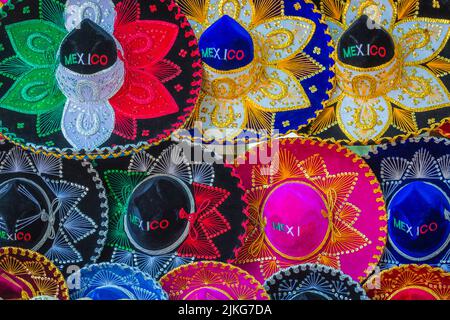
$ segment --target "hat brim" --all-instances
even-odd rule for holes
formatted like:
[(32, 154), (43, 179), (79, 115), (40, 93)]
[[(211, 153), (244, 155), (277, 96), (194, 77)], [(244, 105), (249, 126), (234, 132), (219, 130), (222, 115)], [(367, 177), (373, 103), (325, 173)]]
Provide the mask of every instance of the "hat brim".
[(331, 268), (327, 266), (316, 264), (302, 264), (284, 269), (271, 276), (264, 284), (265, 289), (270, 296), (272, 300), (308, 300), (308, 294), (312, 292), (313, 299), (322, 300), (369, 300), (359, 282), (354, 281), (350, 276), (346, 275), (339, 270)]
[[(70, 290), (70, 296), (73, 300), (86, 298), (90, 296), (96, 288), (100, 288), (104, 286), (108, 286), (117, 288), (127, 296), (126, 300), (168, 300), (167, 295), (156, 280), (135, 268), (123, 264), (107, 263), (101, 263), (88, 266), (81, 269), (71, 276), (80, 287)], [(103, 296), (101, 300), (113, 300), (113, 297)], [(96, 300), (95, 293), (91, 299)]]
[[(55, 52), (62, 37), (68, 32), (64, 25), (64, 14), (65, 0), (53, 1), (51, 5), (45, 5), (46, 0), (37, 0), (7, 5), (9, 9), (0, 8), (2, 17), (0, 29), (5, 49), (0, 52), (0, 80), (3, 84), (0, 90), (0, 104), (2, 112), (2, 125), (0, 131), (9, 140), (31, 150), (42, 150), (69, 158), (101, 158), (122, 156), (169, 138), (170, 134), (181, 126), (192, 110), (197, 99), (201, 82), (201, 66), (196, 39), (186, 19), (173, 1), (113, 0), (117, 14), (114, 26), (114, 36), (124, 40), (120, 43), (122, 52), (119, 59), (125, 62), (125, 79), (120, 91), (108, 101), (114, 110), (114, 123), (102, 124), (103, 128), (114, 128), (112, 133), (104, 137), (105, 142), (95, 147), (85, 147), (75, 146), (68, 142), (62, 129), (63, 112), (66, 99), (57, 86), (55, 72), (56, 66), (39, 65), (41, 56), (34, 57), (26, 45), (27, 41), (18, 42), (12, 39), (21, 35), (28, 39), (35, 39), (31, 31), (17, 24), (31, 21), (36, 24), (41, 24), (45, 39), (55, 42)], [(25, 100), (20, 100), (20, 88), (31, 88), (36, 77), (40, 86), (49, 89)], [(137, 48), (133, 41), (149, 44)], [(159, 39), (157, 43), (151, 40), (150, 36)], [(88, 7), (95, 6), (97, 2), (91, 2)], [(20, 14), (24, 10), (28, 10), (26, 15)], [(40, 72), (38, 77), (32, 73)], [(27, 101), (33, 97), (33, 103)], [(104, 14), (106, 10), (98, 9)]]
[[(262, 45), (256, 49), (273, 56), (269, 62), (257, 58), (253, 63), (265, 71), (252, 82), (251, 88), (230, 99), (224, 99), (221, 93), (216, 95), (206, 92), (208, 77), (204, 74), (204, 88), (193, 114), (187, 122), (182, 132), (175, 133), (196, 142), (201, 142), (213, 144), (255, 142), (295, 132), (312, 121), (323, 108), (325, 101), (329, 99), (329, 93), (333, 87), (333, 66), (331, 38), (320, 13), (312, 2), (303, 0), (288, 2), (281, 0), (272, 0), (268, 2), (239, 1), (225, 6), (218, 14), (217, 6), (223, 5), (218, 1), (205, 1), (200, 3), (184, 0), (178, 1), (182, 11), (188, 18), (199, 39), (205, 30), (220, 18), (222, 14), (227, 14), (233, 18), (247, 30), (255, 42), (261, 41)], [(206, 70), (220, 75), (220, 79), (226, 79), (227, 84), (234, 83), (235, 71), (222, 72), (205, 66)], [(279, 46), (284, 49), (271, 51), (270, 37), (279, 33), (281, 39), (289, 39)], [(221, 116), (217, 116), (217, 104), (225, 109), (232, 104), (234, 109)], [(274, 82), (278, 85), (267, 85), (265, 79), (268, 74), (275, 75)], [(295, 33), (290, 32), (295, 28), (302, 31)], [(242, 82), (236, 81), (236, 86), (240, 87)], [(269, 92), (264, 90), (269, 87)]]
[[(51, 203), (50, 207), (45, 209), (48, 213), (51, 220), (31, 219), (34, 217), (23, 217), (15, 222), (22, 234), (27, 234), (27, 225), (32, 238), (33, 247), (30, 247), (30, 242), (23, 237), (11, 237), (16, 240), (3, 239), (0, 243), (4, 246), (22, 247), (32, 249), (44, 255), (60, 268), (75, 264), (80, 265), (95, 263), (101, 252), (106, 239), (108, 224), (108, 205), (103, 184), (97, 172), (89, 162), (58, 158), (42, 153), (31, 153), (9, 143), (0, 143), (0, 183), (18, 179), (38, 186)], [(42, 234), (44, 227), (36, 233), (36, 227), (38, 223), (46, 224), (50, 233)], [(2, 223), (0, 227), (4, 233), (9, 234), (9, 229)], [(31, 194), (29, 200), (34, 201)], [(38, 240), (37, 235), (42, 236)], [(3, 222), (9, 219), (2, 219)]]
[(195, 300), (199, 297), (203, 299), (211, 300), (214, 295), (216, 300), (269, 300), (269, 297), (260, 283), (253, 277), (245, 271), (233, 265), (210, 261), (202, 261), (179, 267), (171, 271), (161, 279), (162, 286), (169, 296), (169, 300)]
[(20, 248), (10, 247), (2, 247), (0, 250), (0, 268), (5, 271), (19, 278), (32, 285), (33, 296), (27, 298), (31, 298), (43, 295), (50, 296), (58, 299), (59, 300), (69, 300), (69, 292), (64, 277), (61, 272), (51, 261), (44, 256), (33, 251)]
[(364, 285), (367, 295), (373, 300), (448, 300), (450, 296), (449, 290), (450, 282), (450, 274), (441, 269), (432, 267), (428, 265), (405, 265), (385, 270), (369, 279)]
[[(444, 192), (450, 200), (450, 188), (447, 178), (447, 168), (442, 160), (446, 159), (450, 150), (450, 145), (448, 140), (428, 137), (429, 138), (411, 138), (405, 141), (401, 140), (376, 148), (364, 158), (378, 178), (386, 201), (386, 206), (388, 209), (393, 198), (397, 192), (407, 185), (414, 182), (424, 182), (436, 187)], [(403, 264), (417, 263), (418, 264), (427, 264), (447, 269), (450, 267), (450, 245), (448, 240), (444, 246), (429, 254), (424, 258), (418, 258), (419, 255), (413, 257), (403, 252), (400, 248), (396, 248), (391, 241), (388, 241), (383, 255), (380, 260), (380, 267), (384, 269)], [(428, 171), (421, 174), (414, 174), (414, 168), (425, 167), (431, 164), (435, 168), (436, 175)], [(401, 163), (403, 164), (394, 169), (395, 163)], [(450, 239), (450, 234), (447, 234), (447, 238)], [(388, 224), (393, 221), (388, 220)], [(410, 220), (410, 224), (415, 221)], [(434, 242), (429, 244), (434, 246)]]
[[(241, 183), (232, 166), (211, 161), (211, 152), (198, 145), (194, 146), (187, 142), (178, 143), (170, 142), (164, 142), (159, 145), (124, 159), (98, 161), (98, 168), (106, 183), (110, 209), (110, 225), (108, 238), (102, 259), (108, 261), (129, 264), (149, 274), (157, 279), (170, 270), (184, 264), (197, 260), (216, 260), (226, 262), (233, 262), (238, 250), (242, 245), (248, 219), (247, 203)], [(201, 199), (200, 192), (198, 198), (195, 190), (206, 191), (203, 195), (207, 198), (211, 197), (208, 207), (216, 209), (201, 212), (196, 222), (191, 225), (197, 234), (196, 240), (188, 236), (174, 249), (163, 254), (147, 252), (145, 248), (138, 246), (129, 239), (123, 222), (127, 209), (123, 204), (127, 203), (133, 189), (144, 179), (157, 174), (170, 175), (181, 180), (189, 187), (194, 187), (194, 198)], [(177, 164), (170, 163), (172, 154), (178, 154), (182, 160)], [(202, 204), (196, 201), (195, 208), (201, 208)]]
[[(377, 180), (371, 170), (360, 157), (343, 147), (307, 139), (293, 139), (285, 138), (255, 147), (237, 161), (236, 169), (242, 180), (248, 196), (250, 208), (250, 220), (244, 244), (237, 258), (237, 265), (248, 271), (262, 282), (276, 272), (288, 266), (306, 263), (320, 263), (341, 270), (357, 281), (362, 281), (371, 273), (378, 262), (386, 240), (386, 215), (383, 198)], [(329, 230), (317, 239), (316, 235), (320, 233), (313, 228), (309, 233), (309, 225), (323, 226), (324, 221), (322, 213), (316, 209), (304, 208), (314, 199), (302, 200), (292, 192), (284, 191), (293, 195), (288, 205), (279, 197), (268, 212), (265, 208), (269, 198), (281, 187), (291, 188), (299, 185), (306, 186), (321, 196), (327, 212), (326, 224)], [(308, 224), (296, 216), (305, 212), (316, 213), (316, 217), (306, 216)], [(272, 220), (268, 221), (267, 214), (272, 214)], [(270, 163), (263, 159), (270, 155)], [(298, 250), (300, 242), (305, 249)]]
[[(390, 0), (381, 0), (366, 6), (365, 2), (353, 0), (342, 1), (342, 5), (330, 8), (328, 1), (315, 1), (322, 10), (336, 46), (339, 42), (340, 36), (361, 13), (375, 13), (374, 20), (387, 30), (393, 38), (399, 53), (411, 52), (406, 56), (401, 56), (401, 63), (396, 72), (402, 72), (400, 84), (382, 87), (383, 92), (366, 98), (343, 88), (356, 87), (354, 83), (341, 83), (340, 77), (336, 76), (336, 86), (323, 112), (303, 132), (327, 141), (345, 144), (377, 144), (387, 142), (398, 137), (406, 138), (432, 131), (445, 121), (448, 116), (450, 104), (450, 77), (448, 76), (450, 51), (449, 41), (450, 9), (447, 4), (436, 5), (435, 1), (422, 0), (410, 1), (407, 8), (403, 2), (394, 2)], [(418, 42), (412, 39), (403, 38), (411, 29), (416, 24), (418, 32), (426, 34), (431, 30), (436, 33), (427, 42), (428, 50), (417, 49), (411, 50), (400, 46)], [(352, 78), (356, 84), (361, 78), (378, 84), (385, 76), (372, 76), (384, 66), (376, 67), (377, 71), (363, 72), (346, 65), (344, 71), (336, 67), (336, 73), (345, 74), (348, 70), (356, 76)], [(361, 81), (361, 92), (365, 81)], [(359, 112), (366, 112), (363, 117)], [(418, 92), (412, 92), (416, 87)], [(339, 60), (336, 65), (340, 65)]]

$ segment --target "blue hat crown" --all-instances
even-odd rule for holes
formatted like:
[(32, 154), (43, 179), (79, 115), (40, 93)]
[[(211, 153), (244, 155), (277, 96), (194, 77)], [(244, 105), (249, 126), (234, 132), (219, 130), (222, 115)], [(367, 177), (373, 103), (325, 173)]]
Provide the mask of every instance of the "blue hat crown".
[(224, 15), (207, 29), (200, 38), (199, 42), (199, 46), (203, 62), (213, 68), (222, 71), (228, 71), (238, 69), (246, 66), (254, 60), (254, 44), (251, 35), (236, 21), (227, 15)]

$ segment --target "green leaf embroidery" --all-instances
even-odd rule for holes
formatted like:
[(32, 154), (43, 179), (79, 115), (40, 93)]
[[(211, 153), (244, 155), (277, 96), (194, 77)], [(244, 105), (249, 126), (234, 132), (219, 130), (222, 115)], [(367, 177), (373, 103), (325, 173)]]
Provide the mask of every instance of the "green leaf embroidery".
[(50, 112), (62, 106), (65, 102), (66, 98), (58, 88), (57, 86), (53, 68), (39, 68), (31, 71), (19, 78), (0, 101), (0, 106), (7, 109), (22, 113), (31, 114), (40, 114)]
[(6, 26), (7, 33), (15, 52), (22, 60), (35, 67), (54, 66), (57, 62), (56, 54), (63, 39), (67, 33), (66, 31), (58, 27), (54, 24), (50, 22), (38, 20), (29, 20)]
[(61, 122), (63, 111), (64, 106), (62, 105), (52, 111), (48, 113), (38, 114), (36, 122), (36, 127), (37, 135), (41, 138), (43, 138), (53, 134), (61, 130)]
[(0, 62), (0, 75), (4, 76), (11, 79), (16, 80), (24, 74), (28, 72), (33, 68), (18, 57), (16, 56), (12, 56), (14, 57), (7, 58)]

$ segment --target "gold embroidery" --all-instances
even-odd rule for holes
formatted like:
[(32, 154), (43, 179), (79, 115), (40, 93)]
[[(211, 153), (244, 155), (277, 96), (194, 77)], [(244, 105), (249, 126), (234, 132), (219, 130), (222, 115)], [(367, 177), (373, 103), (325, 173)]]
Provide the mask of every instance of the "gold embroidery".
[(413, 29), (404, 34), (401, 39), (400, 42), (403, 46), (404, 51), (404, 55), (408, 55), (415, 50), (423, 48), (430, 43), (430, 34), (429, 30), (417, 28), (418, 29)]
[(398, 129), (406, 133), (407, 132), (414, 132), (418, 130), (416, 122), (415, 115), (413, 112), (397, 108), (393, 108), (393, 126)]
[(321, 112), (313, 123), (310, 128), (309, 133), (311, 135), (319, 134), (324, 131), (335, 125), (337, 122), (336, 114), (335, 112), (335, 108), (331, 107), (326, 107)]
[(293, 44), (294, 38), (294, 34), (290, 31), (284, 28), (283, 29), (275, 30), (272, 31), (267, 34), (266, 43), (269, 44), (270, 48), (278, 50), (285, 49), (289, 47)]
[(359, 98), (370, 99), (379, 97), (398, 87), (401, 79), (402, 66), (402, 60), (398, 58), (397, 53), (392, 60), (385, 64), (374, 68), (359, 68), (337, 61), (336, 66), (336, 76), (340, 87), (347, 95)]
[(228, 106), (225, 111), (222, 106), (217, 105), (214, 108), (211, 115), (211, 121), (213, 125), (219, 128), (226, 128), (230, 126), (235, 120), (235, 115), (232, 106)]
[(368, 0), (364, 2), (359, 6), (357, 16), (359, 17), (365, 14), (366, 15), (371, 19), (377, 23), (382, 24), (381, 20), (382, 14), (380, 9), (376, 2), (372, 0)]
[(269, 19), (281, 16), (284, 14), (284, 6), (283, 1), (275, 0), (253, 0), (252, 3), (253, 14), (253, 18), (251, 23), (252, 27), (258, 25)]
[(338, 21), (341, 20), (342, 15), (344, 10), (344, 2), (340, 0), (322, 0), (320, 8), (321, 10), (325, 15)]
[(208, 8), (207, 5), (209, 1), (207, 0), (178, 0), (177, 3), (182, 11), (188, 16), (194, 20), (202, 24), (206, 22), (207, 16), (207, 12)]
[(236, 20), (238, 19), (241, 13), (241, 6), (238, 0), (221, 0), (219, 4), (219, 16), (228, 15), (231, 17)]
[(407, 78), (407, 82), (405, 84), (402, 88), (402, 91), (409, 94), (411, 96), (418, 99), (422, 99), (428, 96), (431, 92), (431, 80), (428, 80), (423, 77), (417, 76), (411, 76)]
[(364, 130), (369, 130), (374, 129), (377, 124), (378, 120), (378, 116), (373, 106), (368, 104), (364, 104), (359, 107), (360, 108), (355, 109), (354, 120), (355, 124), (359, 129)]
[(417, 17), (419, 9), (419, 0), (399, 0), (397, 1), (398, 11), (397, 9), (398, 15), (398, 19), (400, 20), (408, 18), (412, 18)]
[(285, 60), (283, 60), (277, 63), (278, 68), (289, 72), (293, 74), (300, 81), (307, 79), (316, 75), (324, 71), (325, 67), (321, 65), (317, 62), (311, 57), (305, 53), (301, 52), (295, 56)]
[(261, 88), (261, 92), (266, 96), (273, 100), (280, 100), (286, 97), (288, 90), (287, 85), (280, 80), (274, 77), (266, 77), (269, 86)]
[(427, 66), (433, 73), (439, 77), (443, 77), (449, 75), (450, 73), (450, 59), (444, 57), (438, 56), (437, 57), (430, 61), (426, 64)]

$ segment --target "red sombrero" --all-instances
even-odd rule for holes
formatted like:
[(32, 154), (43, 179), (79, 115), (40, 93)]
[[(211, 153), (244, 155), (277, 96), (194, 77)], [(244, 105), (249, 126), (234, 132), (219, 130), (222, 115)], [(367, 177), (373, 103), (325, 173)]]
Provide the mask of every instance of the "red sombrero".
[(203, 261), (182, 266), (173, 270), (164, 276), (161, 280), (162, 287), (169, 295), (169, 300), (269, 300), (269, 297), (260, 283), (252, 276), (245, 271), (229, 264)]
[(450, 300), (450, 274), (439, 268), (434, 268), (427, 265), (405, 265), (386, 270), (369, 278), (364, 287), (369, 297), (374, 300)]
[(68, 290), (66, 283), (62, 274), (53, 263), (42, 255), (33, 251), (19, 248), (8, 247), (0, 248), (0, 298), (8, 300), (27, 299), (40, 296), (49, 296), (54, 297), (60, 300), (69, 300)]

